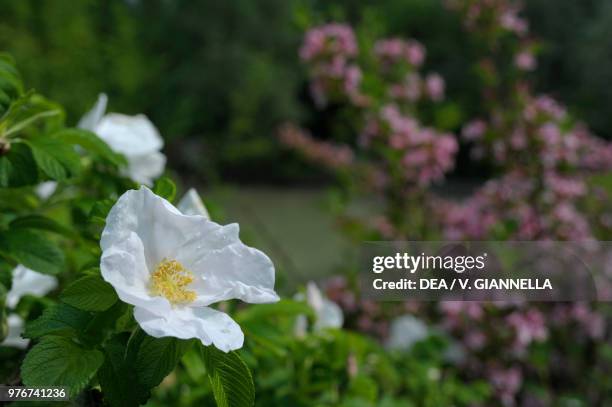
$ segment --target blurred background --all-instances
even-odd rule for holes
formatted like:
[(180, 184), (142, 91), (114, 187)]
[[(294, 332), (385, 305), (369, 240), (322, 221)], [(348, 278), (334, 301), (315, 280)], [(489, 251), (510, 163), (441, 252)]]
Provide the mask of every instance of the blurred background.
[[(439, 72), (447, 81), (446, 95), (452, 110), (450, 125), (455, 132), (479, 108), (479, 88), (469, 65), (475, 56), (458, 17), (445, 10), (440, 0), (341, 1), (271, 0), (219, 2), (176, 0), (40, 1), (0, 1), (0, 48), (14, 55), (27, 83), (65, 106), (70, 123), (76, 123), (103, 91), (109, 95), (110, 110), (129, 114), (144, 113), (155, 123), (164, 138), (171, 168), (187, 186), (197, 186), (224, 221), (238, 220), (249, 226), (261, 246), (272, 251), (291, 275), (311, 278), (331, 272), (351, 248), (334, 229), (334, 220), (324, 206), (331, 205), (326, 186), (330, 180), (328, 173), (287, 152), (276, 138), (278, 124), (288, 121), (306, 123), (309, 128), (327, 130), (329, 115), (318, 113), (309, 94), (307, 73), (297, 54), (306, 28), (332, 20), (343, 21), (376, 37), (400, 36), (417, 38), (427, 49), (426, 69)], [(609, 139), (612, 135), (612, 86), (612, 4), (604, 0), (529, 0), (523, 12), (540, 47), (537, 71), (533, 72), (535, 89), (552, 95), (565, 104), (572, 113), (584, 120), (597, 135)], [(469, 180), (483, 169), (461, 159), (450, 179)], [(343, 135), (322, 133), (317, 136), (341, 139)]]

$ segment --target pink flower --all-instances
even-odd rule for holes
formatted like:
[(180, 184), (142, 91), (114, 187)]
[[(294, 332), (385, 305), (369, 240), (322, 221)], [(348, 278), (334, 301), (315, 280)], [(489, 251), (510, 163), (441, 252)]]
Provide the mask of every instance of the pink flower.
[(410, 72), (412, 73), (407, 74), (403, 82), (398, 84), (391, 85), (389, 93), (391, 97), (406, 100), (411, 102), (415, 102), (421, 97), (422, 93), (422, 80), (419, 74), (414, 72)]
[(529, 51), (522, 51), (516, 55), (515, 60), (515, 65), (520, 69), (524, 71), (533, 71), (536, 67), (536, 60), (533, 54)]
[(411, 73), (406, 76), (405, 87), (405, 95), (406, 99), (413, 102), (418, 100), (421, 95), (421, 87), (422, 81), (420, 76), (416, 73)]
[(525, 133), (525, 130), (521, 128), (516, 128), (518, 129), (515, 129), (511, 136), (510, 140), (510, 144), (514, 150), (518, 150), (519, 151), (525, 149), (527, 146), (527, 137)]
[(362, 78), (362, 73), (359, 67), (355, 65), (350, 65), (346, 70), (344, 74), (345, 78), (344, 84), (345, 92), (349, 95), (357, 95), (359, 86)]
[(539, 131), (539, 134), (542, 140), (549, 146), (553, 146), (561, 142), (561, 133), (557, 125), (553, 123), (549, 122), (542, 126)]
[(481, 304), (477, 302), (451, 301), (445, 301), (440, 303), (440, 307), (443, 312), (450, 316), (458, 316), (462, 315), (466, 316), (471, 319), (477, 320), (483, 317), (484, 313)]
[(374, 48), (375, 55), (386, 65), (395, 64), (404, 61), (415, 67), (421, 66), (424, 61), (426, 52), (424, 47), (418, 42), (414, 40), (405, 41), (405, 40), (398, 38), (391, 38), (377, 41)]
[(537, 309), (530, 309), (522, 313), (517, 311), (509, 315), (506, 319), (508, 325), (514, 329), (515, 333), (515, 347), (520, 351), (533, 342), (544, 341), (548, 336), (548, 332), (543, 315)]
[(589, 336), (594, 339), (598, 339), (602, 338), (605, 332), (605, 321), (603, 316), (591, 310), (584, 303), (576, 303), (571, 311), (571, 315), (582, 325)]
[(406, 45), (405, 41), (399, 38), (391, 38), (389, 39), (381, 40), (377, 41), (374, 47), (374, 52), (379, 58), (384, 59), (395, 62), (401, 59), (404, 55)]
[(480, 119), (477, 119), (467, 123), (462, 130), (462, 138), (466, 141), (473, 141), (478, 140), (482, 138), (487, 129), (487, 125), (485, 121)]
[(440, 101), (444, 98), (445, 88), (445, 83), (443, 78), (437, 73), (427, 75), (425, 82), (425, 88), (428, 95), (433, 101)]
[(353, 31), (348, 25), (333, 23), (312, 28), (306, 33), (303, 45), (300, 49), (300, 56), (303, 60), (308, 61), (312, 60), (325, 54), (338, 54), (344, 56), (355, 56), (357, 53), (357, 45)]
[(545, 180), (547, 187), (551, 189), (551, 191), (561, 199), (570, 198), (574, 198), (582, 196), (586, 193), (586, 186), (583, 180), (576, 178), (563, 177), (555, 173), (552, 172), (545, 175)]
[(497, 368), (493, 368), (488, 372), (489, 380), (493, 386), (499, 398), (505, 405), (510, 406), (514, 405), (515, 401), (515, 397), (522, 385), (523, 377), (521, 369), (517, 367), (512, 367), (507, 369)]
[(487, 337), (483, 332), (479, 331), (469, 331), (465, 337), (464, 342), (467, 347), (472, 350), (477, 350), (482, 349), (485, 345), (487, 341)]
[(413, 66), (417, 67), (422, 65), (425, 59), (426, 52), (424, 47), (418, 42), (414, 40), (410, 40), (407, 45), (406, 54), (408, 60)]
[(346, 168), (353, 164), (354, 154), (351, 148), (345, 145), (333, 144), (328, 142), (316, 140), (307, 132), (291, 124), (284, 124), (279, 131), (279, 137), (282, 143), (300, 152), (307, 157), (330, 168), (337, 169)]
[(511, 31), (520, 36), (524, 36), (528, 30), (528, 26), (527, 22), (523, 19), (517, 16), (517, 10), (513, 9), (507, 9), (500, 17), (500, 25), (507, 30)]
[(391, 222), (385, 216), (379, 216), (374, 221), (374, 226), (384, 239), (393, 239), (395, 236), (395, 228)]
[(350, 62), (357, 54), (358, 49), (353, 31), (348, 25), (334, 23), (312, 28), (305, 35), (304, 42), (300, 50), (300, 58), (310, 64), (311, 82), (311, 92), (317, 106), (325, 106), (329, 100), (341, 99), (346, 98), (354, 104), (359, 105), (366, 103), (363, 96), (359, 92), (359, 87), (362, 75), (358, 66)]

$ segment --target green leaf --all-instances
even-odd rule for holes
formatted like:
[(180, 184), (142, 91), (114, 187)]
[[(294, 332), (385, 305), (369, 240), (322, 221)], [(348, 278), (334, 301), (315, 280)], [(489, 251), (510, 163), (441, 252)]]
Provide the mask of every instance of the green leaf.
[(74, 236), (74, 234), (71, 230), (49, 218), (39, 215), (27, 215), (14, 219), (10, 224), (10, 228), (15, 229), (33, 229), (44, 230), (70, 237)]
[(193, 343), (192, 341), (176, 339), (172, 337), (155, 338), (146, 335), (137, 348), (136, 357), (134, 363), (135, 369), (138, 373), (138, 381), (144, 388), (149, 389), (157, 386), (176, 366), (181, 357)]
[(10, 290), (12, 286), (13, 271), (14, 267), (10, 264), (0, 259), (0, 284), (2, 284), (6, 289)]
[(23, 88), (20, 76), (15, 66), (15, 62), (9, 55), (2, 53), (0, 56), (0, 119), (2, 119), (9, 110), (13, 100), (18, 98), (23, 92)]
[(102, 343), (111, 335), (121, 331), (125, 327), (126, 323), (133, 314), (133, 309), (129, 308), (127, 304), (118, 300), (113, 306), (106, 310), (101, 312), (96, 312), (87, 325), (80, 338), (85, 344), (94, 346)]
[(98, 201), (94, 203), (89, 214), (89, 221), (97, 223), (104, 225), (107, 217), (115, 202), (109, 198), (104, 200)]
[(136, 374), (134, 367), (126, 357), (126, 346), (122, 337), (118, 335), (110, 339), (105, 345), (103, 350), (104, 356), (104, 363), (98, 371), (97, 377), (101, 387), (103, 396), (106, 402), (113, 407), (129, 407), (136, 406), (145, 402), (147, 398), (147, 391), (140, 388), (134, 381)]
[(154, 187), (153, 192), (159, 196), (171, 202), (173, 201), (176, 195), (176, 186), (172, 180), (167, 177), (162, 177), (157, 180)]
[(12, 143), (10, 151), (7, 155), (0, 157), (0, 187), (17, 187), (38, 184), (38, 171), (36, 162), (33, 157), (30, 148), (26, 145), (22, 143)]
[(60, 273), (64, 264), (64, 257), (62, 251), (53, 243), (40, 234), (27, 229), (11, 229), (0, 234), (0, 252), (14, 259), (19, 263), (32, 270), (47, 274), (56, 274)]
[(100, 277), (95, 275), (90, 275), (78, 279), (68, 286), (62, 293), (60, 297), (62, 301), (74, 307), (88, 311), (103, 311), (111, 307), (118, 299), (114, 288)]
[(206, 369), (204, 363), (200, 350), (195, 348), (192, 348), (184, 354), (181, 360), (181, 363), (191, 380), (198, 382), (205, 378), (206, 373)]
[(255, 390), (252, 376), (248, 367), (236, 352), (225, 353), (212, 346), (202, 347), (202, 352), (215, 399), (218, 407), (234, 407), (253, 406), (255, 398)]
[(0, 187), (7, 187), (9, 184), (10, 176), (13, 170), (12, 168), (12, 164), (9, 159), (8, 157), (0, 156)]
[(236, 316), (237, 323), (247, 323), (253, 321), (269, 321), (273, 318), (285, 317), (294, 318), (299, 315), (305, 315), (310, 317), (314, 317), (314, 313), (311, 307), (304, 301), (296, 301), (287, 299), (283, 299), (275, 303), (263, 304), (254, 307), (250, 307), (240, 311)]
[(72, 128), (68, 129), (63, 129), (58, 132), (53, 134), (53, 137), (68, 144), (78, 145), (91, 153), (95, 154), (117, 166), (122, 166), (127, 164), (126, 160), (122, 155), (115, 152), (99, 137), (94, 133), (81, 129)]
[(47, 100), (43, 97), (30, 91), (22, 96), (10, 105), (9, 110), (3, 118), (10, 125), (5, 134), (7, 136), (17, 133), (39, 120), (56, 116), (60, 118), (63, 112), (60, 106), (52, 102)]
[(461, 125), (463, 118), (463, 114), (461, 110), (460, 106), (454, 103), (446, 103), (435, 110), (435, 121), (437, 128), (443, 130), (447, 130), (451, 131), (455, 129)]
[(61, 337), (51, 337), (45, 338), (31, 349), (26, 356), (22, 365), (21, 372), (23, 383), (27, 386), (47, 387), (52, 386), (66, 386), (70, 396), (75, 396), (86, 386), (102, 364), (104, 359), (103, 354), (97, 350), (85, 350), (69, 339)]
[(92, 318), (92, 314), (78, 309), (63, 303), (58, 303), (46, 309), (41, 316), (26, 325), (24, 336), (31, 339), (38, 338), (42, 336), (50, 334), (57, 335), (75, 335), (79, 332), (83, 331), (88, 325)]
[(30, 145), (34, 159), (38, 165), (46, 175), (55, 180), (62, 181), (70, 177), (77, 175), (80, 171), (80, 158), (72, 146), (59, 140), (47, 137), (28, 140), (28, 144)]
[(8, 293), (8, 289), (2, 284), (0, 284), (0, 345), (5, 339), (9, 333), (9, 329), (7, 321), (6, 308), (6, 297)]

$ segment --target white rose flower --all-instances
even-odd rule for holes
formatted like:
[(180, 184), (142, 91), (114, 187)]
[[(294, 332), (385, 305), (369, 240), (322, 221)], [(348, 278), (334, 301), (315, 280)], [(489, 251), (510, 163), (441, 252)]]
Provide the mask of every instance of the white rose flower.
[(429, 331), (427, 325), (419, 319), (411, 315), (405, 315), (399, 317), (392, 321), (390, 329), (390, 334), (386, 344), (389, 349), (408, 350), (416, 343), (427, 338), (429, 335)]
[(57, 279), (52, 276), (43, 274), (29, 269), (19, 264), (13, 271), (12, 286), (7, 295), (6, 303), (9, 308), (14, 308), (22, 297), (27, 294), (39, 296), (43, 296), (57, 287)]
[(306, 295), (307, 302), (314, 310), (316, 315), (315, 330), (319, 330), (327, 328), (341, 328), (344, 321), (344, 317), (341, 308), (335, 303), (324, 297), (320, 290), (318, 288), (315, 283), (309, 282), (307, 286)]
[(205, 206), (196, 190), (194, 188), (190, 188), (185, 194), (179, 202), (177, 206), (178, 210), (185, 215), (197, 215), (205, 217), (206, 219), (210, 219), (210, 216)]
[(108, 99), (105, 94), (101, 94), (92, 110), (83, 116), (77, 127), (94, 132), (110, 146), (114, 151), (122, 154), (126, 157), (128, 164), (125, 174), (137, 183), (152, 185), (154, 179), (160, 176), (165, 168), (166, 158), (160, 151), (163, 147), (163, 141), (157, 129), (145, 115), (130, 116), (116, 113), (105, 114)]
[[(315, 321), (314, 330), (319, 331), (328, 328), (341, 328), (344, 321), (343, 313), (340, 307), (335, 303), (324, 296), (314, 282), (308, 282), (306, 289), (306, 301), (314, 311), (315, 315)], [(295, 334), (299, 337), (304, 336), (307, 328), (307, 319), (305, 315), (300, 315), (297, 319), (295, 327)], [(303, 295), (297, 295), (295, 299), (304, 300)]]
[(42, 199), (42, 200), (46, 200), (54, 194), (56, 190), (58, 185), (57, 182), (53, 181), (47, 181), (39, 184), (35, 187), (35, 191), (38, 197)]
[(4, 340), (0, 345), (4, 346), (17, 348), (21, 349), (25, 349), (29, 344), (29, 340), (21, 337), (21, 335), (24, 329), (24, 322), (22, 318), (16, 314), (10, 314), (7, 318), (8, 332), (7, 336)]
[[(42, 296), (56, 288), (58, 283), (55, 277), (36, 272), (20, 265), (13, 270), (12, 285), (11, 290), (7, 293), (6, 304), (10, 308), (14, 308), (22, 297), (27, 294)], [(30, 341), (21, 337), (24, 326), (24, 321), (18, 314), (11, 314), (7, 316), (8, 334), (1, 345), (25, 349)]]
[(203, 217), (184, 215), (166, 200), (156, 195), (145, 186), (137, 190), (131, 190), (122, 195), (109, 213), (101, 239), (101, 274), (115, 289), (121, 301), (134, 305), (134, 316), (143, 330), (153, 337), (199, 338), (204, 345), (213, 345), (225, 352), (242, 347), (244, 338), (241, 328), (228, 315), (209, 307), (216, 302), (232, 299), (239, 299), (252, 303), (266, 303), (280, 300), (274, 290), (274, 267), (270, 259), (262, 252), (244, 245), (239, 239), (239, 228), (237, 224), (222, 226)]

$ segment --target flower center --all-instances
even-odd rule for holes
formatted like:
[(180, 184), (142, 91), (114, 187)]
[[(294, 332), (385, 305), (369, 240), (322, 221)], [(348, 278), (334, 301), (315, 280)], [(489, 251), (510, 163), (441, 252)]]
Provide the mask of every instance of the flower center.
[(175, 260), (169, 260), (165, 259), (160, 262), (151, 276), (150, 285), (150, 291), (153, 296), (162, 296), (169, 300), (172, 304), (183, 304), (193, 302), (196, 298), (196, 292), (185, 288), (194, 281), (194, 277), (192, 273), (184, 268), (182, 264)]

